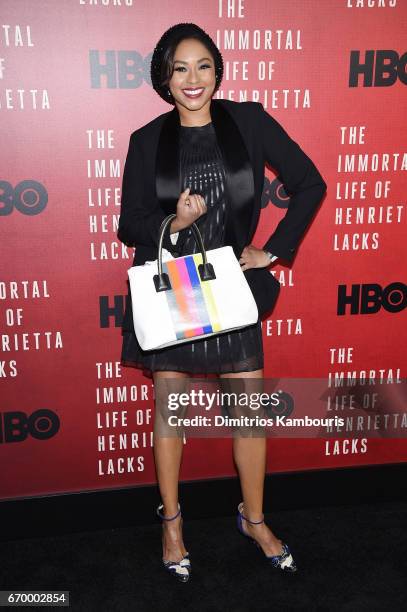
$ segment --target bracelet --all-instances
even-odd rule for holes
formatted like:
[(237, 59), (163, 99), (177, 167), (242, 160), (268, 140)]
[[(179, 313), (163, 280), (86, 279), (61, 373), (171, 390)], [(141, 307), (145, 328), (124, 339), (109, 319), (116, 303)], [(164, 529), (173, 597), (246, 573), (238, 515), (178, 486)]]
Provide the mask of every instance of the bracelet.
[(277, 259), (279, 258), (271, 253), (271, 252), (264, 250), (265, 254), (266, 253), (270, 260), (272, 262)]

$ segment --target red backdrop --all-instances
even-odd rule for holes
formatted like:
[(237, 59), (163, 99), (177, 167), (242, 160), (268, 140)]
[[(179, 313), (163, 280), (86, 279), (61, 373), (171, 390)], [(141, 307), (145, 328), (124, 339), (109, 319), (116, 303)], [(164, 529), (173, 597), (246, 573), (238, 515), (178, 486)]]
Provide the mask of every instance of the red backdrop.
[[(0, 306), (1, 333), (0, 498), (8, 498), (155, 483), (152, 449), (153, 396), (151, 382), (137, 370), (119, 367), (121, 338), (119, 322), (133, 250), (124, 248), (116, 237), (122, 174), (130, 133), (171, 107), (155, 94), (148, 79), (151, 53), (162, 32), (174, 23), (192, 21), (209, 31), (223, 54), (226, 72), (218, 97), (260, 101), (310, 156), (328, 184), (328, 193), (291, 267), (277, 265), (274, 269), (283, 286), (276, 309), (263, 326), (267, 377), (327, 377), (332, 372), (381, 372), (396, 386), (405, 375), (405, 287), (404, 282), (406, 130), (405, 114), (406, 56), (404, 48), (407, 11), (403, 2), (264, 0), (238, 1), (176, 2), (167, 7), (157, 0), (37, 0), (2, 0), (0, 43), (0, 110), (2, 129), (0, 201), (1, 247)], [(406, 461), (406, 441), (370, 432), (364, 448), (355, 444), (355, 453), (335, 437), (297, 440), (289, 439), (269, 440), (268, 472)], [(186, 444), (181, 476), (182, 480), (234, 475), (230, 439), (191, 439)], [(262, 245), (286, 210), (274, 174), (267, 168), (262, 215), (253, 244)], [(337, 314), (339, 285), (344, 285), (347, 293), (373, 283), (380, 308), (365, 314), (363, 299), (353, 315), (348, 305), (343, 315)], [(356, 166), (345, 169), (345, 157), (356, 154)], [(358, 167), (359, 154), (367, 165)], [(124, 402), (117, 389), (128, 393)], [(356, 434), (351, 431), (345, 437), (351, 441)], [(104, 399), (103, 388), (112, 388)]]

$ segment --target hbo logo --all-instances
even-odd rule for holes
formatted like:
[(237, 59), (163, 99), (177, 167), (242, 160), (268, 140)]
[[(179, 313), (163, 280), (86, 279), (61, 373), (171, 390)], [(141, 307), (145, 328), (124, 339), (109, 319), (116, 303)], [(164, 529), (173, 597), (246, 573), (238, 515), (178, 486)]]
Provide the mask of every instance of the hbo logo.
[(36, 181), (32, 180), (27, 180), (19, 183), (15, 188), (8, 182), (4, 181), (0, 181), (0, 216), (5, 216), (11, 214), (14, 208), (26, 215), (36, 215), (42, 212), (46, 207), (48, 200), (48, 195), (43, 185)]
[(337, 315), (343, 315), (346, 313), (346, 307), (350, 306), (350, 314), (369, 314), (376, 313), (382, 308), (389, 312), (394, 313), (400, 312), (406, 307), (407, 301), (407, 285), (401, 282), (394, 282), (383, 288), (377, 283), (364, 284), (360, 285), (356, 284), (352, 285), (350, 294), (346, 293), (347, 288), (346, 285), (338, 285), (338, 296)]
[(59, 417), (55, 413), (50, 410), (44, 409), (40, 409), (29, 415), (21, 411), (13, 411), (0, 413), (0, 443), (21, 442), (27, 439), (29, 435), (38, 440), (43, 440), (51, 438), (59, 431), (60, 425)]

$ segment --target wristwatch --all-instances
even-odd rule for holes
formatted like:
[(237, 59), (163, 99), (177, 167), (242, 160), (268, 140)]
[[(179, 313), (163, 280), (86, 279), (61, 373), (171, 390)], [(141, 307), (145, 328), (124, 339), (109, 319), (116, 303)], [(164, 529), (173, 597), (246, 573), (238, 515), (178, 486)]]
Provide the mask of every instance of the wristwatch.
[(264, 252), (267, 254), (271, 262), (275, 261), (275, 260), (279, 258), (268, 251), (265, 250)]

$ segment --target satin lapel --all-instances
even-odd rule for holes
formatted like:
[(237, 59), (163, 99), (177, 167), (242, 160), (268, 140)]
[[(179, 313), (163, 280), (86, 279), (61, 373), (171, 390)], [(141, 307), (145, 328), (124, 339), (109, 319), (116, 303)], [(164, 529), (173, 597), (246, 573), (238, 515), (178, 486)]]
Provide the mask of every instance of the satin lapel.
[(161, 207), (167, 214), (176, 213), (176, 206), (181, 190), (181, 180), (179, 166), (179, 129), (180, 123), (178, 110), (175, 107), (167, 116), (162, 125), (159, 138), (156, 160), (156, 193)]
[(215, 129), (219, 146), (221, 150), (225, 168), (228, 203), (227, 210), (227, 219), (225, 237), (225, 245), (231, 245), (237, 257), (239, 257), (248, 239), (254, 207), (255, 188), (253, 170), (246, 146), (237, 124), (230, 114), (222, 104), (220, 100), (212, 99), (211, 106), (211, 116)]
[[(225, 231), (225, 244), (233, 247), (235, 254), (239, 257), (243, 248), (246, 244), (251, 225), (255, 197), (253, 170), (249, 156), (243, 138), (235, 121), (219, 100), (212, 98), (210, 112), (225, 167), (227, 205), (227, 219)], [(179, 165), (179, 133), (180, 123), (178, 110), (174, 108), (167, 116), (162, 125), (158, 143), (156, 162), (156, 189), (157, 197), (163, 210), (168, 214), (176, 212), (176, 206), (181, 190), (181, 181)]]

